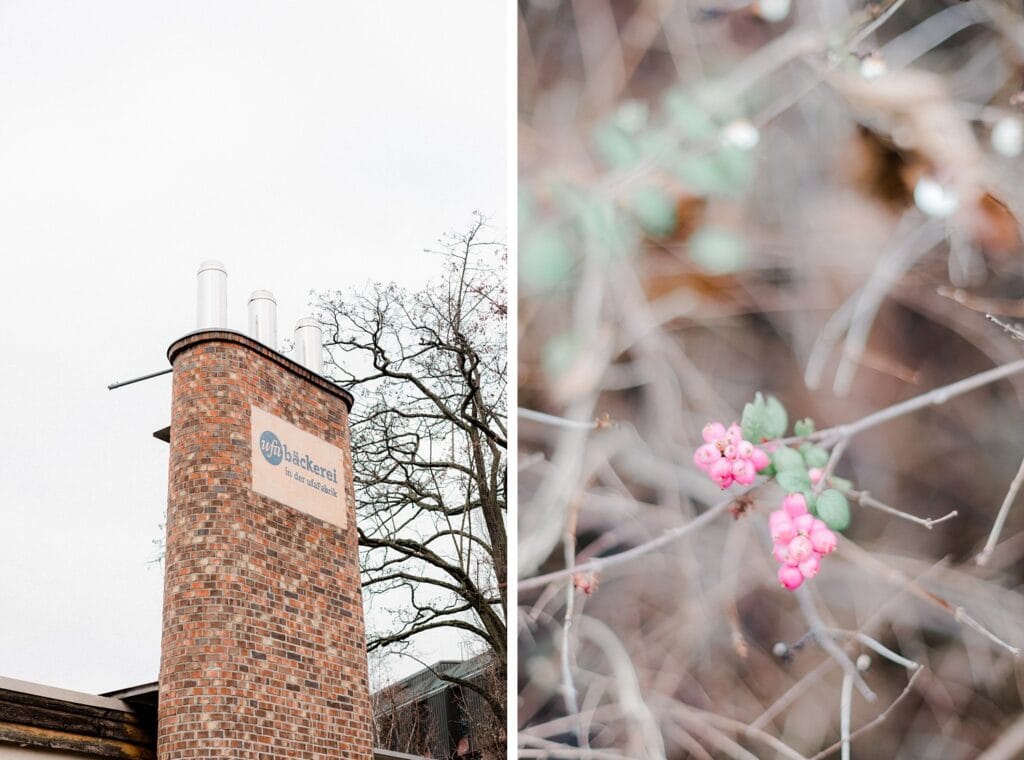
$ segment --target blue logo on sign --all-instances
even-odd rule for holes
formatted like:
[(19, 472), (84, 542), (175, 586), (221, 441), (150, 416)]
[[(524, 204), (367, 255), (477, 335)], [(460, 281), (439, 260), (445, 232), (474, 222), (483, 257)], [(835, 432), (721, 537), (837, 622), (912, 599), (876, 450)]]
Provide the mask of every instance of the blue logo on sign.
[(285, 450), (283, 445), (277, 436), (272, 432), (268, 430), (262, 433), (259, 442), (259, 447), (262, 454), (268, 463), (275, 466), (280, 464), (284, 458)]

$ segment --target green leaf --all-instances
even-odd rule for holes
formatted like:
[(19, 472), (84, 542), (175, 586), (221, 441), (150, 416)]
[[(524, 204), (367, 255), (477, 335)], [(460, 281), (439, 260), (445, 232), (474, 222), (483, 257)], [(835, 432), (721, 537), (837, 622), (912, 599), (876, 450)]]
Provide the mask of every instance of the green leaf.
[(724, 147), (712, 153), (670, 155), (663, 159), (663, 166), (696, 194), (703, 195), (735, 198), (741, 195), (750, 182), (752, 175), (751, 154), (732, 147)]
[(844, 531), (850, 524), (850, 510), (848, 502), (844, 495), (835, 489), (828, 489), (819, 494), (817, 502), (817, 508), (818, 516), (832, 529), (838, 531)]
[(665, 238), (671, 235), (676, 228), (677, 221), (675, 204), (667, 192), (660, 187), (652, 186), (645, 186), (635, 191), (630, 200), (629, 207), (632, 214), (645, 234), (653, 238)]
[(807, 472), (802, 469), (793, 469), (779, 472), (776, 476), (776, 481), (783, 490), (789, 493), (803, 492), (811, 488), (810, 478)]
[(824, 449), (809, 443), (805, 443), (800, 446), (800, 452), (808, 468), (821, 468), (825, 467), (829, 459), (829, 453)]
[(693, 234), (688, 243), (690, 257), (699, 267), (712, 274), (724, 274), (734, 272), (742, 268), (748, 258), (747, 248), (744, 241), (727, 228), (708, 225)]
[(817, 509), (817, 495), (810, 486), (801, 491), (805, 498), (809, 513), (815, 516), (818, 516)]
[(541, 228), (534, 231), (526, 236), (521, 247), (519, 270), (520, 280), (526, 288), (536, 291), (541, 290), (549, 290), (563, 283), (568, 277), (572, 268), (572, 254), (562, 234), (554, 228)]
[(756, 444), (765, 440), (769, 440), (780, 437), (784, 434), (788, 424), (788, 417), (784, 407), (775, 397), (770, 396), (766, 399), (761, 393), (757, 391), (754, 401), (747, 403), (744, 407), (741, 418), (741, 423), (744, 439)]
[(745, 404), (741, 417), (741, 423), (743, 438), (755, 444), (759, 443), (764, 439), (763, 434), (765, 408), (766, 404), (762, 394), (757, 391), (754, 401)]
[(616, 204), (613, 200), (571, 185), (563, 185), (557, 188), (555, 195), (558, 206), (571, 214), (582, 250), (603, 260), (612, 260), (630, 255), (635, 249), (640, 234), (636, 226)]
[(739, 195), (750, 183), (753, 176), (753, 157), (751, 153), (734, 146), (723, 146), (715, 155), (723, 181), (729, 188), (728, 195)]
[(640, 158), (641, 152), (632, 135), (628, 134), (616, 124), (610, 123), (604, 123), (595, 128), (592, 137), (594, 149), (601, 160), (607, 167), (613, 169), (626, 167), (634, 163)]
[(641, 101), (635, 100), (625, 100), (616, 110), (612, 118), (613, 123), (623, 132), (629, 135), (637, 135), (647, 126), (649, 110), (647, 105)]
[(801, 437), (805, 437), (811, 435), (815, 430), (815, 426), (812, 418), (808, 417), (794, 423), (794, 435)]
[(681, 91), (670, 91), (664, 98), (662, 105), (671, 125), (685, 137), (695, 141), (712, 140), (717, 136), (718, 127), (714, 120), (692, 97)]
[(638, 240), (638, 234), (635, 227), (628, 219), (614, 204), (595, 201), (589, 207), (586, 213), (580, 217), (580, 230), (589, 251), (605, 260), (613, 260), (627, 256), (634, 251)]
[(793, 449), (785, 446), (780, 446), (771, 455), (772, 462), (779, 473), (790, 470), (797, 470), (806, 471), (804, 461), (800, 453)]
[(570, 332), (563, 332), (555, 335), (546, 343), (542, 351), (542, 366), (549, 377), (556, 378), (565, 373), (575, 362), (583, 347), (582, 342), (577, 334)]
[(775, 396), (768, 396), (766, 401), (764, 429), (769, 439), (782, 437), (785, 433), (788, 426), (788, 415), (784, 407)]
[(829, 478), (829, 484), (834, 486), (841, 491), (848, 491), (853, 489), (853, 483), (849, 480), (834, 475)]

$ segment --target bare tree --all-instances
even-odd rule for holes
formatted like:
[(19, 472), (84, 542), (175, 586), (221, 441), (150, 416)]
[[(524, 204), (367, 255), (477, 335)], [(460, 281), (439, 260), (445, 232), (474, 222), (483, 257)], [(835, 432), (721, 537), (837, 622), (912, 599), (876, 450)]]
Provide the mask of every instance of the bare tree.
[[(326, 370), (339, 382), (357, 392), (351, 423), (353, 457), (365, 591), (371, 601), (386, 605), (393, 619), (389, 629), (369, 632), (368, 649), (405, 649), (414, 635), (439, 628), (463, 632), (492, 652), (504, 683), (506, 668), (506, 387), (507, 383), (505, 246), (489, 238), (486, 220), (477, 213), (467, 230), (443, 238), (438, 255), (443, 263), (441, 276), (419, 291), (409, 292), (393, 284), (376, 284), (359, 292), (321, 294), (319, 304), (329, 356)], [(470, 681), (459, 685), (477, 691), (504, 724), (505, 704), (503, 690), (488, 690)]]

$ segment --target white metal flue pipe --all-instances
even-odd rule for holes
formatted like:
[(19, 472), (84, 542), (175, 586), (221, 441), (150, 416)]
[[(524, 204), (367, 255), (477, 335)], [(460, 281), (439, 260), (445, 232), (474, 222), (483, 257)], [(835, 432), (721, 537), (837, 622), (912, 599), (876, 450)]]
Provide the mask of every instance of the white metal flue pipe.
[(202, 263), (198, 272), (197, 329), (223, 328), (227, 326), (227, 301), (226, 290), (227, 273), (222, 262), (214, 260), (207, 260)]
[(321, 374), (323, 367), (322, 329), (318, 321), (310, 316), (299, 320), (296, 325), (294, 333), (295, 349), (295, 357), (298, 362), (317, 374)]
[(277, 306), (276, 301), (272, 293), (266, 290), (257, 290), (251, 294), (248, 303), (248, 336), (277, 351)]

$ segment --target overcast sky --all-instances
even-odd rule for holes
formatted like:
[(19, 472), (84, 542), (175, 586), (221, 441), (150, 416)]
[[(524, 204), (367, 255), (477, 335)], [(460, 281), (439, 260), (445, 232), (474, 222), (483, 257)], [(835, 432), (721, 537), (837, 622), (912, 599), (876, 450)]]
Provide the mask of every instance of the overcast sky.
[[(96, 693), (157, 679), (163, 568), (151, 564), (166, 502), (168, 447), (150, 435), (169, 423), (170, 376), (110, 392), (106, 384), (168, 367), (164, 351), (174, 339), (195, 328), (195, 274), (201, 260), (218, 257), (228, 267), (229, 327), (245, 329), (246, 298), (253, 289), (267, 288), (277, 295), (281, 338), (306, 311), (310, 289), (343, 288), (377, 278), (416, 286), (432, 273), (438, 261), (421, 252), (445, 232), (467, 226), (474, 208), (491, 215), (500, 234), (505, 233), (505, 3), (501, 0), (377, 2), (5, 2), (0, 3), (0, 362), (4, 388), (0, 398), (0, 675)], [(444, 635), (420, 648), (425, 660), (461, 654)], [(396, 674), (419, 667), (396, 661)]]

